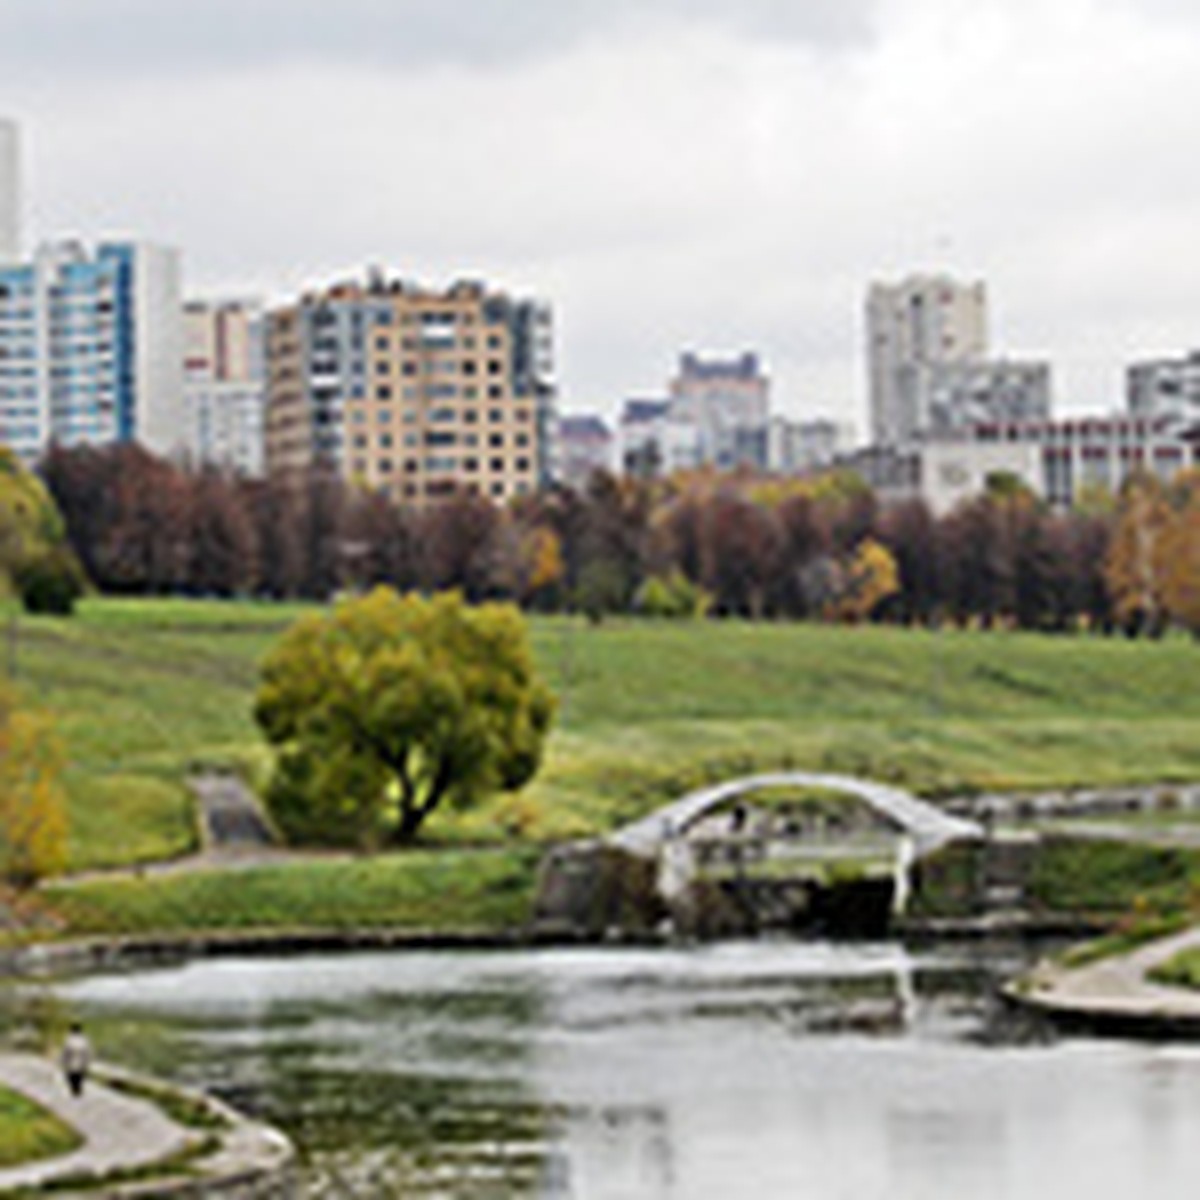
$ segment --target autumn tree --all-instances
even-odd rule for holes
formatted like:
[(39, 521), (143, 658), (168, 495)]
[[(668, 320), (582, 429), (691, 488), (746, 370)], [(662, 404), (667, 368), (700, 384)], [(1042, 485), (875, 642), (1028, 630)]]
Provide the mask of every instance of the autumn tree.
[(714, 607), (720, 612), (759, 619), (766, 615), (768, 598), (781, 570), (782, 539), (779, 525), (773, 513), (733, 490), (722, 490), (713, 496), (706, 507), (702, 531), (702, 582), (713, 598)]
[(898, 590), (899, 578), (895, 559), (883, 544), (873, 538), (865, 538), (842, 568), (839, 592), (833, 607), (833, 614), (837, 619), (851, 623), (857, 623), (870, 619), (884, 602)]
[(500, 547), (499, 542), (502, 520), (499, 509), (486, 497), (460, 492), (429, 506), (423, 513), (420, 522), (420, 544), (422, 548), (422, 579), (427, 588), (435, 591), (453, 588), (462, 591), (470, 601), (478, 601), (494, 595)]
[(894, 618), (903, 623), (930, 624), (934, 622), (944, 597), (937, 552), (937, 525), (924, 500), (914, 499), (896, 505), (880, 517), (878, 538), (892, 555), (898, 572), (897, 589), (892, 607)]
[(257, 583), (258, 547), (254, 524), (238, 497), (230, 480), (213, 467), (204, 467), (191, 478), (188, 517), (186, 587), (201, 594), (227, 597), (251, 591)]
[(1105, 577), (1116, 621), (1131, 637), (1143, 632), (1156, 636), (1164, 630), (1168, 618), (1164, 590), (1165, 553), (1170, 513), (1161, 483), (1152, 477), (1142, 476), (1127, 481), (1119, 500), (1118, 513), (1105, 563)]
[(1160, 539), (1159, 550), (1159, 571), (1162, 601), (1172, 620), (1185, 628), (1195, 636), (1200, 636), (1200, 474), (1189, 472), (1176, 479), (1170, 491), (1171, 510)]
[(10, 694), (0, 691), (0, 878), (12, 886), (25, 887), (62, 868), (65, 858), (67, 829), (64, 802), (60, 785), (61, 759), (56, 738), (48, 718), (21, 708)]
[(494, 604), (471, 607), (455, 592), (428, 599), (379, 587), (364, 597), (341, 601), (331, 614), (301, 619), (284, 636), (265, 660), (255, 706), (255, 718), (278, 754), (267, 801), (280, 826), (295, 840), (368, 846), (412, 841), (426, 819), (446, 800), (469, 804), (491, 790), (516, 790), (537, 771), (554, 707), (548, 690), (535, 671), (523, 619), (513, 606)]

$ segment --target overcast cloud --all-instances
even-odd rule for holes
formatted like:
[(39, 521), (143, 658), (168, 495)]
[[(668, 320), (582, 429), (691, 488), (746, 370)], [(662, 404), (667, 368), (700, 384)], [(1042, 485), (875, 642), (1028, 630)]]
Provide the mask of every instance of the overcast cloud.
[(473, 274), (551, 299), (558, 317), (560, 374), (567, 405), (613, 410), (623, 396), (660, 390), (680, 349), (762, 351), (775, 377), (777, 406), (791, 413), (861, 417), (864, 399), (861, 306), (868, 281), (936, 268), (989, 282), (994, 351), (1052, 359), (1060, 411), (1115, 408), (1128, 360), (1200, 346), (1200, 162), (1193, 135), (1200, 111), (1200, 17), (1186, 0), (655, 0), (0, 0), (0, 112), (18, 118), (25, 136), (27, 241), (62, 234), (132, 233), (182, 245), (190, 288), (201, 293), (255, 292), (271, 299), (378, 264), (434, 283)]

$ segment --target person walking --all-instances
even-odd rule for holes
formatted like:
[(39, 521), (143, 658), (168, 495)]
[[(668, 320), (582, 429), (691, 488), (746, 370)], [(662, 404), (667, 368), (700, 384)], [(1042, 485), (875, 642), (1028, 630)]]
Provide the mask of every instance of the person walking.
[(61, 1049), (60, 1062), (71, 1096), (81, 1097), (91, 1065), (92, 1056), (91, 1045), (80, 1024), (77, 1022), (72, 1024)]

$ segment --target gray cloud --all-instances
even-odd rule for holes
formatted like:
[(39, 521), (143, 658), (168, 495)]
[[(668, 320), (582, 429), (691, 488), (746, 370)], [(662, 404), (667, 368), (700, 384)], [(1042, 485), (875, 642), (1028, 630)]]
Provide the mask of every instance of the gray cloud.
[(66, 69), (94, 74), (153, 74), (260, 66), (304, 59), (400, 67), (446, 64), (490, 65), (527, 61), (563, 51), (614, 29), (637, 28), (659, 21), (706, 23), (741, 34), (831, 46), (856, 43), (868, 38), (874, 0), (451, 0), (0, 0), (0, 77)]
[(861, 304), (868, 280), (938, 267), (989, 280), (996, 349), (1053, 358), (1063, 408), (1118, 404), (1121, 365), (1140, 355), (1179, 351), (1200, 341), (1193, 247), (1200, 220), (1200, 159), (1189, 153), (1193, 115), (1200, 107), (1200, 27), (1181, 0), (882, 0), (876, 5), (658, 0), (337, 3), (191, 0), (0, 0), (0, 106), (23, 119), (29, 152), (31, 235), (133, 233), (183, 245), (189, 284), (203, 291), (255, 290), (274, 298), (378, 264), (434, 283), (470, 273), (552, 299), (559, 319), (562, 375), (569, 404), (605, 406), (663, 384), (679, 348), (761, 350), (773, 368), (783, 409), (862, 415)]

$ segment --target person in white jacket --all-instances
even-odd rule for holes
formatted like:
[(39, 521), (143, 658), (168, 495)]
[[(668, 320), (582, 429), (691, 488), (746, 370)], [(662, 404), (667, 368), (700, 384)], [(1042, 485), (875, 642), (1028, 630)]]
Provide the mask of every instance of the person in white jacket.
[(81, 1097), (91, 1065), (92, 1053), (90, 1043), (79, 1023), (73, 1023), (61, 1049), (60, 1062), (71, 1096)]

